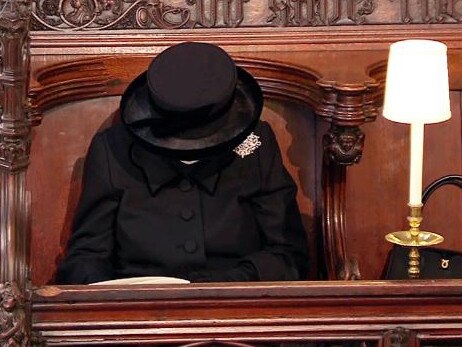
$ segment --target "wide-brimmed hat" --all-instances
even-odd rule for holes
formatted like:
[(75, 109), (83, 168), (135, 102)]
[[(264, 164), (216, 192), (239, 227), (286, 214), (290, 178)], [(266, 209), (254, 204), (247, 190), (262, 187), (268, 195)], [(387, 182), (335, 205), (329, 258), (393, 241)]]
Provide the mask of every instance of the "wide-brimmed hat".
[(135, 136), (152, 149), (166, 155), (186, 159), (199, 159), (237, 146), (250, 134), (258, 122), (263, 106), (263, 97), (261, 89), (255, 79), (243, 69), (236, 66), (231, 57), (220, 47), (205, 43), (187, 42), (170, 47), (154, 58), (147, 70), (132, 81), (122, 96), (120, 108), (122, 121)]

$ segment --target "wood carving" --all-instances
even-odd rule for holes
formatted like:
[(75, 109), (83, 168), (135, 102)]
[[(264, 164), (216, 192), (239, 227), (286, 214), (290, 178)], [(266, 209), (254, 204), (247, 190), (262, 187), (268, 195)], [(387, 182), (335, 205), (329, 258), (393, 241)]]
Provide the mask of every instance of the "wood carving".
[(412, 347), (416, 345), (415, 336), (415, 332), (402, 327), (398, 327), (394, 329), (386, 332), (384, 336), (385, 338), (385, 346), (390, 347)]
[(112, 0), (66, 0), (62, 1), (50, 0), (37, 0), (32, 3), (33, 13), (33, 28), (37, 30), (99, 30), (133, 28), (149, 28), (172, 29), (180, 28), (188, 25), (190, 21), (190, 9), (183, 7), (177, 7), (166, 4), (159, 0), (140, 0), (134, 1)]
[(30, 3), (26, 0), (1, 1), (0, 30), (1, 55), (0, 94), (0, 236), (0, 294), (1, 298), (0, 315), (0, 340), (3, 346), (26, 346), (28, 339), (28, 326), (25, 320), (24, 302), (23, 297), (28, 279), (28, 202), (25, 187), (25, 171), (29, 162), (30, 140), (29, 102), (27, 98), (27, 87), (29, 67), (29, 36), (28, 29), (30, 14)]
[(401, 0), (401, 19), (402, 23), (460, 23), (462, 18), (462, 13), (460, 10), (460, 0), (437, 0), (433, 1), (427, 0), (421, 2), (420, 6), (411, 4), (410, 0)]
[(359, 162), (361, 157), (364, 144), (364, 135), (358, 127), (363, 123), (375, 120), (377, 116), (377, 110), (373, 105), (375, 98), (375, 94), (379, 84), (374, 82), (367, 82), (363, 85), (343, 87), (337, 86), (335, 82), (319, 80), (318, 83), (324, 91), (322, 103), (317, 107), (317, 113), (331, 122), (331, 127), (323, 139), (324, 152), (325, 158), (323, 170), (324, 207), (323, 228), (324, 245), (327, 257), (326, 261), (327, 277), (331, 279), (360, 279), (361, 276), (356, 259), (348, 259), (346, 247), (345, 210), (346, 198), (345, 194), (346, 174), (346, 166)]
[(19, 288), (14, 284), (9, 282), (0, 285), (0, 295), (1, 299), (0, 312), (0, 342), (2, 346), (14, 347), (19, 346), (28, 346), (28, 334), (26, 326), (27, 323), (24, 308), (24, 299)]
[(29, 136), (29, 128), (28, 120), (25, 116), (28, 112), (28, 102), (25, 91), (28, 68), (28, 27), (29, 5), (27, 1), (12, 1), (2, 3), (2, 15), (0, 19), (0, 30), (2, 34), (0, 38), (2, 55), (1, 64), (0, 87), (1, 108), (0, 139), (0, 166), (12, 171), (19, 170), (27, 166), (28, 160)]
[(391, 347), (408, 347), (409, 345), (409, 330), (401, 328), (397, 328), (392, 332), (390, 337), (391, 343)]
[(328, 278), (332, 279), (353, 280), (361, 279), (361, 275), (358, 263), (356, 259), (350, 259), (347, 254), (346, 243), (347, 232), (345, 225), (345, 214), (346, 196), (345, 192), (346, 176), (346, 166), (358, 163), (361, 157), (364, 144), (364, 135), (358, 127), (340, 127), (333, 124), (328, 133), (324, 135), (323, 140), (324, 153), (325, 157), (323, 172), (324, 201), (325, 205), (323, 222), (324, 238), (323, 246), (327, 249), (325, 253), (327, 258), (326, 263)]
[[(216, 0), (186, 0), (187, 4), (190, 5), (195, 6), (196, 14), (196, 18), (194, 24), (194, 26), (198, 25), (204, 27), (210, 28), (219, 25), (227, 27), (237, 27), (244, 19), (244, 2), (248, 2), (251, 0), (222, 0), (224, 1)], [(223, 4), (221, 21), (218, 15), (218, 8), (220, 1)]]
[(327, 25), (362, 24), (366, 22), (366, 16), (372, 14), (376, 6), (373, 0), (363, 0), (359, 1), (351, 0), (344, 1), (336, 0), (292, 0), (288, 1), (274, 0), (269, 0), (269, 8), (273, 14), (268, 18), (268, 22), (281, 26), (314, 26)]
[(65, 0), (58, 2), (54, 0), (34, 0), (33, 5), (33, 26), (35, 30), (97, 30), (120, 29), (175, 29), (200, 27), (204, 28), (219, 27), (238, 27), (244, 19), (244, 3), (250, 0), (185, 0), (184, 4), (180, 6), (170, 4), (165, 1), (155, 0)]
[[(440, 23), (458, 23), (462, 21), (461, 0), (425, 0), (418, 2), (407, 0), (396, 1), (384, 0), (274, 0), (263, 1), (235, 0), (62, 0), (32, 0), (33, 30), (42, 31), (116, 30), (125, 29), (170, 29), (256, 27), (266, 27), (270, 26), (289, 27), (337, 26), (352, 25)], [(383, 9), (392, 7), (390, 11), (383, 11)]]
[(356, 163), (358, 163), (361, 157), (364, 144), (364, 135), (358, 127), (343, 127), (333, 126), (323, 139), (325, 152), (329, 159), (340, 165), (350, 165)]

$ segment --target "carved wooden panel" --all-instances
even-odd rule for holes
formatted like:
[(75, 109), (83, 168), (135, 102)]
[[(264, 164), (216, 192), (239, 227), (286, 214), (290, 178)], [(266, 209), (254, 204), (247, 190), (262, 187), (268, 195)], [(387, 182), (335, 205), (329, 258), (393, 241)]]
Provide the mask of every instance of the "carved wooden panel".
[(33, 30), (109, 30), (132, 29), (170, 29), (257, 27), (302, 27), (381, 24), (435, 23), (460, 23), (462, 19), (462, 0), (402, 0), (398, 1), (386, 0), (135, 0), (33, 0)]
[(29, 66), (29, 33), (30, 5), (28, 1), (19, 0), (10, 2), (0, 2), (0, 51), (1, 55), (0, 66), (0, 345), (5, 346), (27, 346), (30, 327), (30, 322), (25, 310), (26, 297), (25, 292), (28, 283), (29, 271), (28, 263), (29, 249), (29, 200), (25, 188), (25, 174), (29, 161), (30, 139), (30, 122), (29, 105), (27, 97)]

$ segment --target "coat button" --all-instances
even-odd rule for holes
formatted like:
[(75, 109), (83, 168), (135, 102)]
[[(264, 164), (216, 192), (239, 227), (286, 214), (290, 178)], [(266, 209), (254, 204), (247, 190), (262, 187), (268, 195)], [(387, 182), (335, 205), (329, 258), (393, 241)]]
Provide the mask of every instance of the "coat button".
[(194, 253), (197, 249), (198, 247), (196, 242), (192, 240), (189, 240), (185, 242), (183, 246), (185, 251), (188, 253)]
[(194, 217), (194, 212), (190, 209), (183, 209), (180, 214), (181, 218), (186, 221), (188, 221)]
[(178, 186), (179, 188), (182, 192), (186, 192), (192, 189), (193, 185), (192, 184), (189, 180), (185, 179), (182, 179), (179, 184)]

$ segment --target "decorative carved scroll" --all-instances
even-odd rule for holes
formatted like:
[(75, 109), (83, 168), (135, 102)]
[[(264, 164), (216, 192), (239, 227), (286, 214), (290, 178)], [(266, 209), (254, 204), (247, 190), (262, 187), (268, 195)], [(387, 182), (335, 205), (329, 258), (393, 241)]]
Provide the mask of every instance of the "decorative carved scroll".
[(190, 10), (187, 8), (167, 5), (158, 0), (138, 0), (134, 1), (112, 0), (65, 0), (61, 1), (51, 0), (34, 0), (32, 4), (33, 12), (33, 29), (38, 30), (93, 30), (116, 29), (141, 28), (175, 29), (184, 27), (188, 27), (190, 20)]
[(420, 2), (405, 0), (273, 0), (264, 1), (245, 0), (32, 0), (33, 30), (77, 31), (82, 30), (156, 29), (219, 28), (279, 26), (284, 27), (301, 27), (381, 24), (438, 23), (458, 23), (462, 21), (461, 0), (424, 0)]
[(166, 1), (154, 0), (73, 0), (33, 0), (33, 29), (38, 30), (96, 30), (119, 29), (173, 29), (203, 27), (209, 28), (214, 27), (238, 27), (244, 19), (244, 3), (250, 0), (184, 0), (184, 4), (178, 5), (171, 4)]

